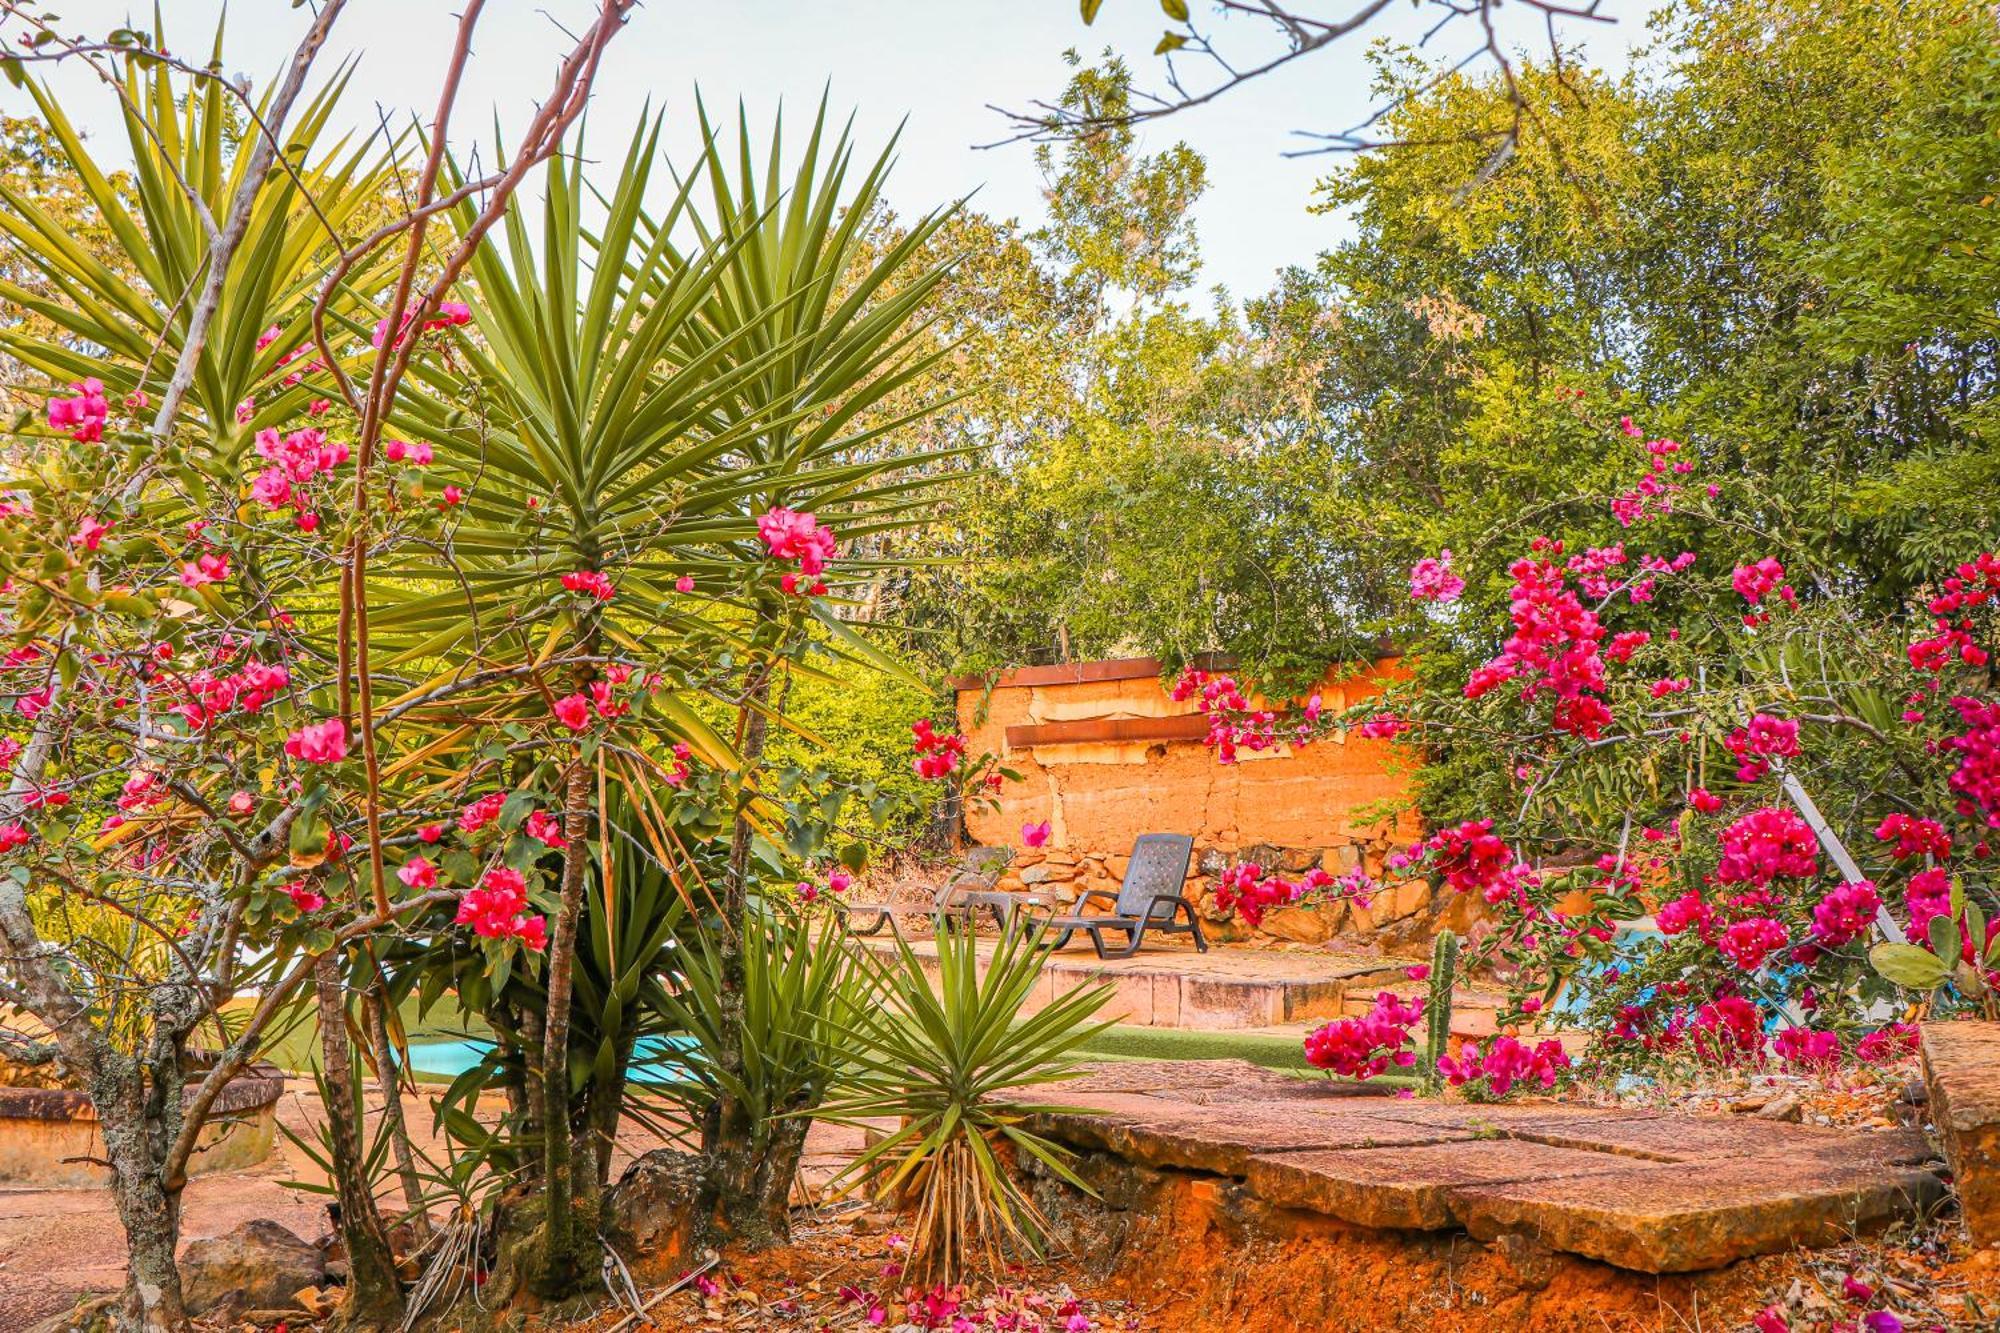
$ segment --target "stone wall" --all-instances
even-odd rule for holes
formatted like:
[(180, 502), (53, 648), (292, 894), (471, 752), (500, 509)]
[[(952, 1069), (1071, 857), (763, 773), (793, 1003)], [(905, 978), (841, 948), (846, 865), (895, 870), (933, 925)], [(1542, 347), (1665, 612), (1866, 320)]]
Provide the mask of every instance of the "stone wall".
[[(1319, 864), (1336, 875), (1358, 868), (1381, 880), (1385, 855), (1419, 836), (1420, 826), (1409, 799), (1410, 759), (1388, 743), (1337, 733), (1308, 745), (1255, 753), (1245, 750), (1234, 765), (1221, 765), (1202, 740), (1206, 726), (1193, 703), (1173, 700), (1151, 658), (1021, 669), (987, 681), (959, 681), (958, 718), (974, 752), (991, 751), (1023, 778), (1006, 786), (997, 807), (970, 813), (967, 827), (976, 843), (1019, 847), (1022, 824), (1049, 820), (1052, 834), (1044, 850), (1020, 850), (1002, 887), (1029, 888), (1072, 899), (1085, 888), (1116, 889), (1135, 837), (1145, 832), (1183, 832), (1196, 838), (1188, 894), (1221, 937), (1320, 942), (1336, 934), (1362, 934), (1393, 946), (1417, 944), (1467, 910), (1465, 902), (1435, 903), (1422, 880), (1388, 884), (1368, 909), (1344, 903), (1291, 907), (1268, 913), (1258, 932), (1215, 911), (1212, 885), (1224, 867), (1245, 859), (1292, 874)], [(1367, 698), (1406, 673), (1389, 657), (1363, 675), (1339, 681), (1330, 673), (1320, 692), (1330, 712)]]

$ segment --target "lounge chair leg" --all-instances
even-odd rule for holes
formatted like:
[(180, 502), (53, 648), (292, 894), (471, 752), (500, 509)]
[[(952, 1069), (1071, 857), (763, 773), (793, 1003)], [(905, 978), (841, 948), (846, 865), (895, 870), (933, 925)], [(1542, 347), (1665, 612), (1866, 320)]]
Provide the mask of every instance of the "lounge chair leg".
[(1058, 951), (1067, 946), (1075, 931), (1067, 928), (1062, 930), (1054, 937), (1053, 941), (1049, 947), (1051, 952)]
[(1190, 916), (1190, 927), (1193, 939), (1198, 951), (1204, 953), (1208, 951), (1208, 947), (1200, 922), (1191, 911)]
[(1108, 952), (1102, 947), (1101, 940), (1099, 950), (1100, 957), (1111, 959), (1120, 959), (1132, 957), (1139, 951), (1146, 927), (1142, 923), (1129, 929), (1128, 941), (1121, 949)]

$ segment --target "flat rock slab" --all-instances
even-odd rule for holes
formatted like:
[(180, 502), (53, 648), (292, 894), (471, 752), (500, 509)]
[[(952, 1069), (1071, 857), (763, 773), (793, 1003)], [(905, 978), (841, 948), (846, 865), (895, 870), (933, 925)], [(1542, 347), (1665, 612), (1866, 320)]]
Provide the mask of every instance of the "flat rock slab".
[(1925, 1137), (1916, 1131), (1848, 1132), (1809, 1126), (1740, 1119), (1651, 1116), (1630, 1118), (1524, 1118), (1506, 1124), (1507, 1134), (1527, 1141), (1665, 1163), (1694, 1163), (1726, 1158), (1751, 1157), (1790, 1159), (1800, 1157), (1823, 1158), (1857, 1164), (1873, 1162), (1895, 1165), (1919, 1165), (1934, 1155)]
[[(1534, 1102), (1489, 1105), (1361, 1096), (1325, 1084), (1243, 1067), (1127, 1062), (1051, 1091), (1050, 1100), (1088, 1109), (1035, 1117), (1036, 1130), (1078, 1146), (1109, 1152), (1141, 1166), (1198, 1171), (1242, 1179), (1251, 1194), (1275, 1206), (1300, 1209), (1379, 1229), (1438, 1230), (1461, 1225), (1482, 1241), (1506, 1234), (1532, 1234), (1550, 1247), (1649, 1273), (1700, 1271), (1764, 1252), (1835, 1243), (1894, 1219), (1913, 1216), (1942, 1198), (1943, 1185), (1923, 1164), (1933, 1156), (1927, 1140), (1912, 1131), (1852, 1132), (1756, 1121)], [(1994, 1139), (1978, 1151), (2000, 1153), (1999, 1117)], [(2000, 1059), (2000, 1037), (1994, 1037), (1988, 1060)]]
[(1945, 1192), (1936, 1175), (1918, 1168), (1728, 1157), (1694, 1169), (1683, 1163), (1635, 1164), (1623, 1170), (1587, 1176), (1527, 1180), (1457, 1189), (1450, 1196), (1453, 1213), (1476, 1239), (1489, 1240), (1507, 1232), (1528, 1232), (1553, 1249), (1585, 1255), (1624, 1268), (1653, 1273), (1691, 1272), (1720, 1267), (1741, 1258), (1793, 1248), (1832, 1245), (1935, 1204)]
[(1465, 1186), (1616, 1173), (1630, 1169), (1630, 1162), (1604, 1153), (1571, 1150), (1512, 1140), (1465, 1140), (1404, 1148), (1354, 1151), (1311, 1151), (1257, 1156), (1250, 1159), (1245, 1181), (1260, 1198), (1274, 1204), (1322, 1213), (1358, 1225), (1381, 1229), (1442, 1230), (1461, 1224), (1452, 1207), (1452, 1193)]
[(2000, 1244), (2000, 1023), (1959, 1020), (1922, 1024), (1921, 1048), (1932, 1119), (1943, 1141), (1966, 1225), (1976, 1245)]
[(1246, 1102), (1177, 1105), (1165, 1099), (1131, 1094), (1105, 1094), (1072, 1099), (1075, 1105), (1096, 1108), (1097, 1112), (1044, 1114), (1035, 1118), (1035, 1130), (1074, 1143), (1109, 1151), (1143, 1166), (1196, 1170), (1232, 1177), (1245, 1177), (1252, 1157), (1260, 1153), (1404, 1147), (1467, 1140), (1471, 1135), (1446, 1127), (1406, 1125), (1383, 1119), (1285, 1103), (1275, 1106)]

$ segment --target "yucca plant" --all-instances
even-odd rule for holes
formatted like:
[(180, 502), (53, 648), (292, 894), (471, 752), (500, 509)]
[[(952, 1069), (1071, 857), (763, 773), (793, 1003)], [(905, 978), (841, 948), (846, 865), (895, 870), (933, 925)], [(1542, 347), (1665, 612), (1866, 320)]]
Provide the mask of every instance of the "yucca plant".
[[(140, 392), (157, 403), (184, 343), (193, 301), (210, 257), (210, 234), (201, 214), (222, 218), (249, 168), (250, 155), (238, 141), (250, 125), (219, 78), (181, 83), (164, 63), (135, 56), (124, 61), (121, 92), (130, 169), (121, 175), (106, 170), (92, 157), (54, 92), (32, 79), (22, 82), (116, 249), (115, 264), (96, 257), (35, 201), (0, 183), (0, 237), (40, 279), (36, 289), (0, 280), (0, 300), (41, 316), (60, 336), (43, 337), (22, 329), (0, 329), (0, 348), (60, 382), (99, 378), (113, 399)], [(311, 341), (310, 316), (330, 259), (389, 199), (399, 157), (371, 137), (323, 142), (347, 80), (343, 72), (300, 108), (284, 129), (285, 168), (273, 172), (258, 194), (243, 240), (232, 256), (208, 338), (200, 348), (182, 420), (200, 428), (185, 439), (186, 457), (233, 466), (260, 427), (296, 418), (323, 389), (300, 381), (280, 364), (289, 352)], [(354, 273), (331, 302), (329, 332), (340, 356), (368, 354), (366, 334), (375, 316), (359, 294), (374, 290), (393, 255)], [(220, 28), (213, 59), (221, 60)]]
[[(741, 1013), (733, 1015), (725, 1005), (719, 922), (687, 933), (680, 966), (667, 999), (668, 1011), (693, 1042), (684, 1080), (669, 1090), (691, 1122), (702, 1125), (717, 1114), (724, 1097), (745, 1109), (753, 1129), (747, 1153), (758, 1165), (752, 1185), (762, 1210), (741, 1228), (747, 1240), (782, 1239), (787, 1233), (787, 1206), (812, 1115), (839, 1082), (845, 1065), (846, 1033), (874, 1000), (869, 974), (858, 965), (840, 924), (829, 917), (814, 921), (772, 903), (755, 906), (741, 924)], [(740, 1050), (740, 1059), (729, 1059), (732, 1041)]]
[[(907, 452), (877, 406), (922, 375), (939, 352), (922, 334), (921, 310), (943, 272), (916, 262), (937, 219), (922, 220), (907, 243), (861, 263), (863, 229), (877, 210), (887, 154), (855, 180), (847, 138), (826, 136), (823, 115), (791, 171), (777, 135), (760, 170), (745, 139), (734, 171), (709, 134), (699, 159), (656, 216), (643, 207), (658, 159), (658, 120), (639, 126), (608, 191), (592, 191), (577, 150), (549, 170), (537, 228), (517, 195), (503, 238), (474, 257), (466, 286), (476, 332), (456, 357), (426, 360), (413, 371), (428, 392), (403, 396), (394, 429), (435, 445), (434, 482), (464, 483), (464, 496), (438, 541), (409, 544), (376, 560), (370, 616), (378, 647), (397, 664), (428, 666), (449, 650), (474, 644), (495, 668), (492, 688), (408, 720), (440, 729), (412, 775), (462, 785), (471, 712), (486, 720), (545, 715), (547, 693), (522, 686), (522, 672), (567, 673), (578, 690), (607, 656), (642, 665), (662, 683), (634, 713), (662, 740), (681, 740), (730, 781), (720, 819), (729, 826), (729, 861), (719, 877), (720, 1064), (737, 1071), (751, 847), (776, 810), (757, 772), (775, 674), (802, 669), (808, 640), (893, 670), (891, 662), (844, 623), (835, 597), (783, 597), (756, 524), (774, 506), (811, 511), (847, 538), (920, 522), (938, 453)], [(758, 1217), (755, 1118), (725, 1089), (704, 1133), (730, 1216)], [(568, 874), (549, 957), (551, 996), (560, 996), (569, 945), (561, 927), (577, 877)], [(600, 572), (615, 596), (585, 603), (557, 587), (568, 571)], [(711, 726), (703, 695), (734, 715), (733, 737)], [(562, 1143), (551, 1140), (549, 1179), (558, 1180)], [(562, 1003), (550, 1003), (551, 1032), (565, 1019)], [(568, 772), (581, 782), (583, 741)], [(565, 807), (588, 805), (580, 788)]]
[(1072, 1168), (1065, 1148), (1025, 1127), (1030, 1115), (1063, 1109), (1030, 1096), (1030, 1091), (1074, 1076), (1078, 1049), (1111, 1024), (1094, 1017), (1113, 991), (1109, 985), (1078, 985), (1029, 1017), (1020, 1014), (1052, 951), (1041, 927), (1001, 935), (982, 968), (976, 936), (938, 927), (929, 961), (898, 936), (893, 955), (865, 954), (880, 1002), (858, 1014), (848, 1031), (850, 1065), (842, 1091), (821, 1108), (821, 1118), (851, 1124), (896, 1117), (900, 1127), (864, 1150), (843, 1174), (848, 1183), (873, 1177), (880, 1196), (913, 1195), (916, 1209), (910, 1248), (911, 1272), (926, 1279), (955, 1280), (975, 1258), (995, 1272), (1016, 1246), (1039, 1250), (1048, 1224), (1014, 1177), (1015, 1165), (1027, 1157), (1077, 1189), (1089, 1189)]

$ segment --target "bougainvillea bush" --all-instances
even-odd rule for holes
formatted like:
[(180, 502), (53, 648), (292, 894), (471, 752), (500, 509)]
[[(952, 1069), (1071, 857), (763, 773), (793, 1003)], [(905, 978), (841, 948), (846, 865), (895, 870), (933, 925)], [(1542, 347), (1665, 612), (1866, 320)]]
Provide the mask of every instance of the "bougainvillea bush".
[[(1625, 475), (1611, 490), (1552, 502), (1476, 551), (1440, 552), (1411, 570), (1410, 597), (1428, 613), (1411, 650), (1475, 664), (1444, 685), (1424, 675), (1343, 718), (1320, 717), (1316, 699), (1294, 708), (1250, 707), (1232, 681), (1207, 706), (1217, 751), (1301, 741), (1340, 725), (1416, 747), (1476, 752), (1486, 774), (1478, 815), (1441, 824), (1388, 862), (1390, 877), (1426, 875), (1448, 892), (1478, 895), (1486, 913), (1477, 955), (1511, 986), (1510, 1022), (1579, 1024), (1595, 1035), (1587, 1066), (1600, 1073), (1672, 1061), (1811, 1069), (1907, 1054), (1922, 1012), (1992, 1009), (1999, 964), (1992, 853), (2000, 822), (2000, 703), (1989, 660), (2000, 623), (2000, 557), (1978, 550), (1933, 576), (1920, 599), (1895, 618), (1864, 614), (1852, 580), (1787, 538), (1783, 498), (1762, 494), (1752, 478), (1706, 476), (1698, 447), (1650, 435), (1627, 416), (1600, 428), (1596, 443)], [(1499, 1066), (1490, 1084), (1545, 1083), (1558, 1053), (1496, 1045), (1442, 1071), (1455, 1083)], [(1467, 589), (1505, 610), (1480, 616)]]

